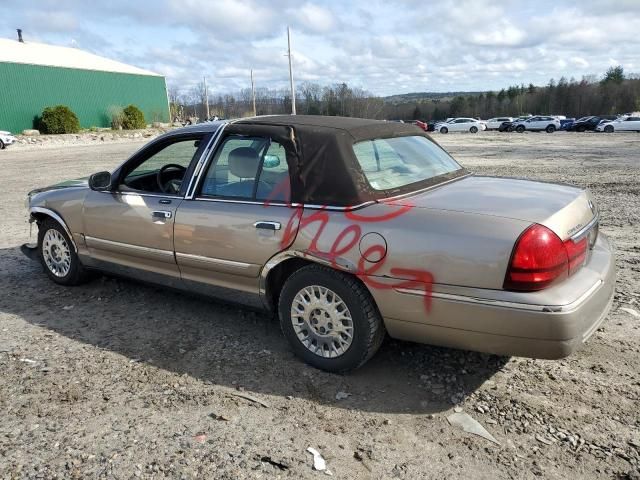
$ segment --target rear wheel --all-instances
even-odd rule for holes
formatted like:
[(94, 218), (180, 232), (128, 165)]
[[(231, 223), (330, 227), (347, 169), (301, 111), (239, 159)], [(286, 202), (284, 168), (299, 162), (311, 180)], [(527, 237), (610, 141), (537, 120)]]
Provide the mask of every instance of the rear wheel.
[(284, 284), (278, 303), (279, 317), (283, 333), (292, 346), (295, 353), (307, 363), (317, 368), (331, 372), (342, 373), (358, 368), (374, 355), (380, 346), (385, 336), (385, 330), (382, 318), (369, 292), (355, 277), (318, 265), (309, 265), (293, 273)]
[(609, 133), (613, 133), (614, 131), (614, 127), (610, 125), (608, 125), (604, 127), (604, 132)]
[(440, 133), (444, 134), (448, 133), (448, 128), (446, 127), (441, 127), (440, 129)]
[(5, 145), (3, 141), (1, 139), (0, 142), (0, 150), (4, 149), (5, 147)]
[(70, 286), (83, 283), (90, 277), (81, 264), (70, 239), (63, 227), (57, 222), (52, 219), (48, 218), (41, 223), (39, 227), (38, 239), (39, 257), (45, 271), (51, 280), (58, 284)]
[(549, 133), (553, 133), (557, 130), (556, 129), (555, 125), (548, 125), (546, 128), (546, 132)]
[(521, 133), (523, 133), (525, 131), (525, 127), (522, 125), (520, 125), (516, 127), (516, 132)]
[(475, 134), (476, 133), (478, 132), (478, 128), (476, 126), (472, 126), (470, 129), (470, 132)]

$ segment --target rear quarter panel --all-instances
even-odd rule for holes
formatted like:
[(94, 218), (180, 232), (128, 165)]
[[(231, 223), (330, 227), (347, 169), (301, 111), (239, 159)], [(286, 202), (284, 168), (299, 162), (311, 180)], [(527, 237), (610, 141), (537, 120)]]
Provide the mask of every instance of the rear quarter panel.
[[(437, 210), (390, 203), (380, 203), (350, 212), (305, 209), (295, 241), (291, 248), (324, 258), (348, 269), (362, 276), (373, 277), (383, 282), (390, 278), (490, 289), (502, 289), (505, 273), (514, 243), (520, 234), (530, 223), (512, 219), (459, 212)], [(381, 251), (387, 249), (383, 258), (379, 259)]]

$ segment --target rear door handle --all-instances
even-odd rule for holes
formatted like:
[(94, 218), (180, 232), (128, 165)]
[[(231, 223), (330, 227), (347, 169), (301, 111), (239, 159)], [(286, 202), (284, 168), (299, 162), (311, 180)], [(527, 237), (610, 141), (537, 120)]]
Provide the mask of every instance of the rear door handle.
[(152, 214), (152, 218), (155, 220), (160, 219), (164, 220), (169, 219), (172, 217), (172, 212), (168, 211), (153, 211)]
[(281, 230), (281, 225), (279, 222), (267, 221), (258, 221), (253, 224), (253, 226), (257, 229), (277, 230)]

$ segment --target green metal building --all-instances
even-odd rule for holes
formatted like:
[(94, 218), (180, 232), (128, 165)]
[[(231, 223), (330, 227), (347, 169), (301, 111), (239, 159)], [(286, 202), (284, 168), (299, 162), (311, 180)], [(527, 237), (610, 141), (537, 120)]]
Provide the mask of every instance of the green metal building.
[(0, 129), (18, 133), (25, 129), (35, 128), (34, 121), (47, 106), (66, 105), (77, 114), (82, 128), (111, 126), (111, 113), (116, 106), (124, 107), (132, 103), (141, 109), (147, 123), (169, 121), (169, 109), (165, 78), (160, 75), (83, 51), (79, 49), (5, 39), (0, 39)]

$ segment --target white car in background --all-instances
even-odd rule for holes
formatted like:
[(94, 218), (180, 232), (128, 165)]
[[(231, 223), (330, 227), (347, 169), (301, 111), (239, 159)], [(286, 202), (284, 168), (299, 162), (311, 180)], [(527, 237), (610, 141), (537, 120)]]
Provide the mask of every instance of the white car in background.
[(500, 126), (503, 122), (511, 122), (515, 119), (512, 117), (495, 117), (482, 122), (486, 125), (486, 130), (498, 130)]
[(445, 122), (439, 123), (435, 125), (434, 130), (435, 131), (445, 134), (451, 132), (464, 132), (477, 133), (477, 132), (485, 129), (487, 127), (480, 121), (472, 118), (462, 117), (457, 118), (453, 118)]
[(0, 149), (2, 149), (6, 148), (6, 146), (13, 144), (16, 140), (16, 139), (10, 132), (6, 131), (0, 131)]
[(611, 121), (602, 122), (596, 127), (596, 131), (601, 132), (612, 133), (616, 131), (636, 131), (640, 132), (640, 111), (626, 116), (622, 116), (615, 120)]
[(525, 130), (532, 131), (545, 131), (548, 133), (552, 133), (561, 128), (561, 122), (557, 117), (547, 116), (534, 116), (523, 121), (518, 122), (515, 126), (515, 131), (522, 134)]

